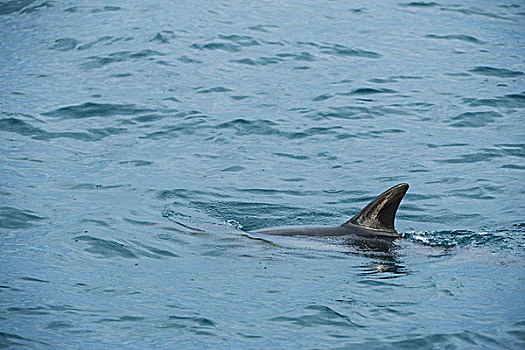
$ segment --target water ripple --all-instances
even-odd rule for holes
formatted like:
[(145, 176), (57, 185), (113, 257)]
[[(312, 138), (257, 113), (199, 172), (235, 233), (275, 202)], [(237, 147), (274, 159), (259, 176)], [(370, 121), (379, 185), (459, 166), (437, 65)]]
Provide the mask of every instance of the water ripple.
[(11, 229), (19, 229), (28, 228), (33, 226), (40, 221), (44, 220), (46, 218), (35, 215), (32, 211), (27, 210), (23, 210), (7, 206), (2, 206), (4, 207), (0, 207), (0, 228)]
[(64, 107), (48, 112), (42, 113), (42, 115), (66, 119), (78, 119), (98, 117), (107, 117), (121, 115), (134, 115), (153, 111), (149, 109), (139, 108), (131, 104), (117, 104), (99, 103), (87, 102), (79, 105), (72, 105)]
[[(87, 235), (84, 235), (75, 237), (75, 242), (81, 241), (85, 242), (90, 246), (84, 249), (84, 250), (101, 258), (105, 258), (105, 259), (117, 257), (132, 259), (137, 259), (142, 256), (154, 259), (162, 259), (179, 256), (167, 250), (157, 248), (138, 243), (133, 244), (129, 243), (122, 243), (112, 240), (108, 240)], [(136, 245), (139, 245), (143, 248), (140, 248)]]
[[(308, 313), (297, 316), (280, 316), (271, 318), (270, 321), (279, 322), (290, 324), (301, 327), (317, 327), (322, 326), (348, 328), (351, 329), (364, 327), (363, 326), (351, 320), (348, 316), (341, 314), (327, 306), (321, 305), (310, 305), (301, 310), (295, 311), (292, 313)], [(312, 315), (310, 311), (316, 312)]]
[(515, 77), (524, 75), (524, 73), (520, 71), (513, 70), (501, 68), (497, 68), (482, 66), (484, 67), (477, 67), (473, 69), (470, 69), (469, 72), (480, 75), (487, 76), (491, 76), (503, 78), (513, 78)]

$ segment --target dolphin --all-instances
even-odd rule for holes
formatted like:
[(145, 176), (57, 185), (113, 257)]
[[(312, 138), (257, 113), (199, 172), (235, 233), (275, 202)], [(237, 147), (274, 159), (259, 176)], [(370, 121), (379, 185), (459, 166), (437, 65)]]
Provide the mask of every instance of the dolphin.
[(409, 184), (401, 183), (385, 191), (372, 201), (368, 205), (352, 218), (340, 226), (284, 226), (267, 228), (251, 231), (253, 233), (266, 235), (283, 236), (299, 236), (322, 237), (355, 236), (365, 238), (394, 239), (400, 237), (394, 226), (395, 216), (401, 201), (409, 188)]

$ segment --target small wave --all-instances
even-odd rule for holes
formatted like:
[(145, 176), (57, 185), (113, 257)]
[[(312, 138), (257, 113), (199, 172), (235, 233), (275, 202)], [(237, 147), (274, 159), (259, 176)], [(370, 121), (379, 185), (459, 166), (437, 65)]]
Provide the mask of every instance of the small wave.
[(96, 45), (100, 44), (101, 43), (105, 43), (106, 46), (121, 41), (128, 41), (133, 39), (130, 37), (119, 37), (115, 38), (112, 36), (102, 36), (96, 40), (79, 46), (76, 49), (81, 51), (90, 49)]
[(212, 332), (216, 327), (216, 323), (212, 319), (200, 316), (184, 316), (172, 315), (168, 317), (168, 321), (160, 326), (163, 328), (169, 328), (186, 329), (195, 334), (211, 336), (216, 335)]
[(484, 42), (476, 38), (471, 36), (458, 34), (452, 35), (440, 35), (428, 34), (430, 35), (425, 35), (425, 37), (435, 39), (453, 40), (457, 40), (475, 44), (484, 44)]
[(349, 95), (368, 95), (375, 94), (392, 93), (396, 93), (397, 91), (389, 89), (385, 89), (365, 88), (359, 88), (347, 93), (338, 93), (338, 95), (346, 96)]
[(486, 99), (468, 98), (463, 99), (463, 103), (467, 104), (470, 106), (486, 106), (504, 108), (525, 108), (525, 93), (521, 93), (519, 94), (511, 94), (490, 99)]
[[(90, 246), (83, 250), (102, 258), (113, 258), (118, 257), (130, 259), (137, 259), (141, 256), (156, 259), (164, 259), (170, 257), (177, 257), (179, 256), (167, 250), (157, 248), (136, 242), (135, 246), (128, 243), (123, 243), (116, 241), (99, 238), (87, 235), (84, 235), (75, 237), (75, 242), (82, 241)], [(141, 245), (140, 249), (137, 245)]]
[(241, 51), (241, 50), (240, 46), (235, 44), (229, 43), (216, 42), (212, 42), (212, 43), (203, 44), (199, 44), (195, 43), (190, 46), (191, 48), (201, 50), (220, 50), (228, 52), (237, 52)]
[(0, 3), (0, 15), (5, 15), (20, 11), (31, 4), (37, 0), (10, 0), (12, 1), (8, 1)]
[(110, 12), (122, 10), (122, 8), (117, 6), (103, 6), (105, 7), (94, 9), (90, 12), (93, 13)]
[(26, 338), (13, 333), (0, 332), (0, 347), (4, 348), (15, 347), (25, 347), (32, 348), (37, 344), (41, 346), (51, 347), (51, 344), (32, 339)]
[(157, 33), (150, 41), (151, 42), (156, 42), (161, 44), (165, 44), (169, 43), (171, 39), (177, 39), (179, 36), (174, 33), (173, 31), (169, 30), (164, 30), (162, 31)]
[(218, 38), (222, 40), (233, 42), (241, 46), (259, 46), (260, 44), (256, 39), (250, 36), (236, 35), (219, 35)]
[(321, 45), (320, 48), (322, 53), (343, 57), (351, 57), (374, 58), (380, 58), (382, 55), (378, 53), (370, 51), (359, 49), (350, 48), (346, 46), (338, 44), (331, 44), (329, 45)]
[(331, 328), (336, 327), (356, 329), (354, 328), (362, 328), (363, 326), (354, 322), (347, 316), (338, 312), (327, 306), (321, 305), (310, 305), (299, 311), (294, 311), (293, 313), (301, 312), (301, 315), (293, 316), (280, 316), (271, 318), (269, 321), (292, 324), (301, 327), (313, 327), (326, 326)]
[(259, 59), (255, 59), (247, 58), (236, 60), (232, 60), (232, 62), (242, 64), (253, 66), (265, 66), (271, 64), (276, 64), (281, 62), (285, 60), (279, 58), (273, 57), (260, 57)]
[(100, 140), (111, 135), (120, 134), (126, 132), (126, 129), (122, 128), (110, 128), (88, 129), (89, 133), (72, 131), (68, 132), (48, 132), (40, 128), (32, 126), (31, 124), (16, 118), (5, 118), (0, 120), (0, 130), (8, 132), (13, 132), (23, 136), (29, 136), (34, 139), (39, 140), (44, 140), (44, 141), (61, 138), (68, 138), (87, 142)]
[(498, 148), (488, 148), (484, 149), (480, 152), (460, 155), (459, 158), (455, 158), (440, 160), (435, 160), (436, 162), (445, 163), (472, 163), (484, 161), (488, 161), (496, 158), (500, 158), (508, 156), (516, 156), (521, 158), (525, 157), (525, 144), (501, 144), (495, 146)]
[(80, 119), (98, 117), (108, 117), (120, 115), (133, 115), (150, 112), (152, 110), (137, 107), (132, 104), (121, 104), (99, 103), (88, 102), (78, 105), (72, 105), (64, 107), (48, 112), (42, 113), (42, 115), (65, 119)]
[(487, 17), (495, 19), (505, 20), (509, 20), (509, 18), (505, 16), (499, 14), (488, 12), (478, 8), (473, 7), (467, 8), (463, 8), (460, 6), (451, 6), (449, 7), (441, 7), (440, 10), (443, 11), (453, 12), (460, 13), (466, 15), (475, 15)]
[(484, 66), (480, 67), (477, 67), (473, 69), (470, 69), (469, 72), (480, 75), (487, 76), (491, 76), (503, 78), (513, 78), (515, 77), (524, 75), (524, 73), (520, 71), (513, 70), (502, 68), (496, 68)]
[(112, 53), (106, 56), (91, 56), (87, 58), (88, 62), (81, 63), (81, 68), (88, 70), (93, 69), (100, 68), (109, 64), (119, 62), (123, 62), (131, 60), (136, 60), (150, 57), (155, 56), (163, 56), (166, 54), (153, 50), (146, 49), (139, 51), (135, 52), (129, 51), (121, 51)]
[(466, 112), (454, 117), (450, 118), (453, 123), (450, 124), (450, 126), (455, 127), (483, 127), (495, 121), (495, 120), (504, 117), (500, 114), (492, 111), (482, 111), (478, 112)]
[(220, 86), (219, 87), (215, 87), (203, 90), (199, 90), (197, 93), (203, 94), (216, 93), (228, 92), (233, 91), (233, 90)]
[(17, 229), (28, 228), (34, 226), (38, 222), (47, 219), (36, 215), (34, 213), (28, 210), (22, 210), (7, 206), (3, 206), (5, 207), (0, 207), (0, 228), (11, 229)]
[(220, 171), (222, 172), (237, 172), (245, 170), (245, 167), (241, 166), (232, 166), (225, 168)]
[(278, 26), (274, 25), (254, 25), (256, 26), (251, 26), (246, 29), (248, 29), (254, 31), (262, 32), (266, 33), (270, 33), (272, 28), (273, 29), (279, 28)]
[(435, 7), (440, 6), (440, 4), (433, 2), (427, 2), (420, 1), (416, 2), (411, 2), (403, 4), (401, 4), (401, 6), (408, 7), (422, 8)]

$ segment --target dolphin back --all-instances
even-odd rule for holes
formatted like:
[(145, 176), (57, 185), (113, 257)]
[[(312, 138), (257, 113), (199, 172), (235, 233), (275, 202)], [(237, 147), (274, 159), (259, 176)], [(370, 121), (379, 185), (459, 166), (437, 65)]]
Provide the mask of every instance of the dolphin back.
[(382, 193), (351, 219), (342, 225), (344, 227), (349, 227), (355, 225), (378, 231), (397, 233), (394, 226), (394, 222), (396, 213), (401, 201), (409, 188), (409, 184), (403, 183), (391, 188)]

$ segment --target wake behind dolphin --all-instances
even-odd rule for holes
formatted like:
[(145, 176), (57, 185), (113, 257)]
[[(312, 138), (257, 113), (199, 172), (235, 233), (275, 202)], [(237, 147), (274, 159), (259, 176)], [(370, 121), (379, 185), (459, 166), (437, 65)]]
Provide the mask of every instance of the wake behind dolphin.
[(342, 225), (333, 227), (329, 226), (286, 226), (274, 227), (252, 231), (253, 233), (269, 235), (290, 236), (333, 237), (338, 236), (355, 236), (373, 238), (385, 238), (393, 239), (399, 237), (394, 225), (395, 216), (401, 201), (409, 188), (409, 184), (403, 183), (391, 188), (382, 193), (351, 219)]

